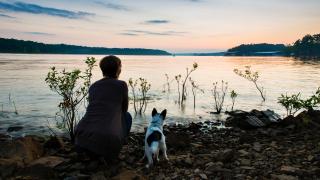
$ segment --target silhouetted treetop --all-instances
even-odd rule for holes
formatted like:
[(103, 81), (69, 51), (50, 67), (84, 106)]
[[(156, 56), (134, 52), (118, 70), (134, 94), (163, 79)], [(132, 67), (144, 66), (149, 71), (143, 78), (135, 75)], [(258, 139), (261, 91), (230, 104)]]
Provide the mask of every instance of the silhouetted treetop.
[(273, 44), (262, 43), (258, 44), (243, 44), (239, 46), (234, 47), (230, 49), (226, 52), (226, 55), (248, 56), (255, 55), (277, 55), (281, 54), (286, 45), (282, 44)]
[(297, 40), (292, 46), (288, 46), (285, 50), (285, 54), (287, 55), (299, 57), (320, 57), (320, 34), (311, 35), (307, 34), (309, 35), (305, 35), (302, 39)]
[(0, 38), (0, 53), (27, 53), (50, 54), (105, 54), (128, 55), (172, 55), (166, 51), (154, 49), (132, 48), (114, 48), (94, 47), (78, 46), (74, 45), (58, 44), (47, 44), (30, 41), (11, 39)]

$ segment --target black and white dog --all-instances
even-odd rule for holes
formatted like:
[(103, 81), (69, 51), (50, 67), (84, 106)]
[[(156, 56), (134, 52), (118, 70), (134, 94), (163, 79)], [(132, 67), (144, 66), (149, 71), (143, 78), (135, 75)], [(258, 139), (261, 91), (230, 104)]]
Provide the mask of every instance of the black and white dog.
[(152, 112), (152, 119), (149, 126), (148, 126), (145, 138), (145, 152), (144, 157), (147, 157), (149, 163), (145, 166), (148, 168), (152, 166), (154, 162), (155, 161), (159, 161), (158, 154), (159, 156), (159, 150), (161, 150), (163, 154), (165, 159), (168, 161), (168, 159), (166, 151), (167, 149), (165, 141), (165, 137), (163, 133), (163, 125), (165, 117), (166, 117), (167, 111), (166, 109), (164, 110), (159, 114), (155, 108), (154, 108)]

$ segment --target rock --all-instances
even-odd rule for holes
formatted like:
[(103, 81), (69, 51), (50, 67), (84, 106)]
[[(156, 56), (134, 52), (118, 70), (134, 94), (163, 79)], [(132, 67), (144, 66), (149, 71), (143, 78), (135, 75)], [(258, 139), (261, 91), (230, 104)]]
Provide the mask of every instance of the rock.
[(96, 173), (92, 175), (91, 175), (90, 179), (93, 180), (107, 180), (107, 178), (105, 176), (103, 171), (100, 171)]
[(267, 109), (266, 111), (262, 111), (263, 114), (268, 118), (271, 123), (276, 123), (280, 121), (281, 120), (281, 116), (275, 113), (274, 111)]
[(79, 162), (78, 163), (72, 164), (70, 168), (73, 170), (81, 170), (85, 169), (85, 165)]
[(250, 153), (243, 149), (237, 151), (240, 153), (240, 156), (248, 156), (249, 154)]
[(200, 173), (200, 168), (199, 170), (198, 168), (194, 170), (195, 175), (196, 174)]
[(166, 135), (166, 139), (167, 147), (170, 147), (176, 149), (182, 149), (186, 148), (190, 146), (190, 139), (188, 135), (179, 134), (173, 133), (169, 133)]
[(243, 166), (250, 166), (251, 164), (251, 160), (247, 159), (240, 159), (240, 164)]
[(17, 174), (19, 176), (25, 177), (29, 177), (29, 179), (58, 179), (58, 174), (51, 168), (47, 166), (43, 166), (42, 164), (37, 164), (35, 165), (26, 167), (26, 168), (20, 170)]
[(131, 170), (125, 170), (121, 172), (116, 176), (110, 179), (115, 180), (145, 180), (146, 178), (144, 176), (140, 175), (135, 172)]
[(44, 156), (46, 157), (41, 157), (41, 158), (31, 162), (29, 165), (29, 166), (40, 165), (48, 167), (53, 168), (62, 163), (63, 162), (67, 161), (68, 160), (61, 157), (55, 156)]
[(86, 180), (90, 178), (90, 176), (84, 174), (78, 173), (72, 173), (76, 175), (67, 176), (69, 177), (64, 178), (64, 180)]
[(240, 169), (247, 170), (254, 170), (256, 168), (249, 166), (240, 166)]
[(26, 163), (29, 163), (43, 155), (43, 148), (41, 144), (34, 138), (30, 136), (26, 136), (28, 137), (20, 138), (10, 141), (0, 141), (0, 158), (13, 159)]
[(45, 148), (52, 149), (59, 149), (64, 147), (64, 144), (62, 139), (60, 138), (62, 137), (52, 136), (49, 138), (50, 139), (46, 141), (44, 145)]
[(201, 177), (199, 178), (207, 180), (208, 178), (206, 174), (202, 173), (198, 175)]
[(221, 162), (229, 162), (233, 159), (234, 155), (234, 150), (230, 149), (225, 149), (225, 150), (221, 152), (218, 158)]
[(241, 111), (229, 112), (230, 117), (227, 118), (225, 124), (228, 127), (238, 127), (242, 129), (254, 129), (256, 128), (268, 126), (272, 124), (276, 123), (280, 120), (280, 116), (274, 112), (268, 109), (269, 110), (263, 111), (259, 111), (254, 109), (250, 112)]
[(188, 165), (192, 165), (193, 163), (190, 157), (188, 157), (183, 161)]
[(23, 127), (21, 126), (12, 126), (8, 128), (7, 131), (8, 132), (19, 131), (23, 129)]
[(307, 158), (308, 161), (312, 161), (314, 158), (314, 156), (313, 155), (309, 155)]
[(285, 173), (293, 173), (297, 171), (298, 170), (300, 169), (295, 167), (289, 166), (287, 166), (283, 165), (282, 167), (281, 165), (280, 171), (284, 172)]
[(296, 178), (298, 177), (288, 175), (282, 174), (281, 175), (271, 174), (271, 179), (280, 180), (297, 180), (300, 178)]
[(217, 169), (221, 169), (223, 165), (223, 163), (221, 162), (217, 162), (215, 163), (211, 162), (206, 165), (207, 166), (205, 170), (206, 171), (213, 172), (217, 170)]
[(162, 173), (160, 173), (160, 174), (156, 176), (155, 180), (164, 180), (165, 179), (165, 175)]
[(253, 149), (258, 152), (261, 152), (262, 146), (259, 142), (255, 142), (253, 145)]
[(207, 167), (211, 166), (215, 164), (214, 162), (210, 162), (204, 165)]
[(14, 159), (0, 159), (0, 180), (2, 176), (2, 178), (5, 178), (11, 176), (18, 168), (22, 168), (23, 166), (23, 165), (20, 161), (20, 163), (15, 161)]

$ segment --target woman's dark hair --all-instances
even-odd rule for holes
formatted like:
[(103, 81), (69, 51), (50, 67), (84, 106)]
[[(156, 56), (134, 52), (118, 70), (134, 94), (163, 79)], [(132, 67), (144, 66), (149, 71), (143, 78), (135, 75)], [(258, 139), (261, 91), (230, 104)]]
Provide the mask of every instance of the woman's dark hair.
[(104, 76), (112, 78), (117, 78), (117, 72), (121, 65), (121, 60), (117, 57), (112, 55), (104, 57), (102, 60), (101, 60), (99, 65), (102, 72)]

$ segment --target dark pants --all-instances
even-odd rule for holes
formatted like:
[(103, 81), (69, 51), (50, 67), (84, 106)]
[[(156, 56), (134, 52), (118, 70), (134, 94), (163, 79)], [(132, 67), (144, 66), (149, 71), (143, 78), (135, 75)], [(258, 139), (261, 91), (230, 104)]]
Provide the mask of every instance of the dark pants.
[[(132, 123), (132, 117), (130, 113), (128, 112), (126, 112), (126, 114), (125, 112), (122, 120), (123, 124), (123, 130), (125, 138), (127, 138), (129, 135), (131, 129)], [(94, 153), (88, 150), (76, 145), (75, 149), (76, 149), (77, 152), (81, 154), (84, 153), (88, 156), (93, 159), (95, 159), (101, 156), (97, 155)]]
[(124, 122), (124, 132), (126, 133), (124, 133), (126, 137), (129, 135), (131, 129), (132, 123), (132, 117), (130, 113), (129, 112), (125, 112), (127, 113), (124, 113), (124, 119), (123, 124)]

